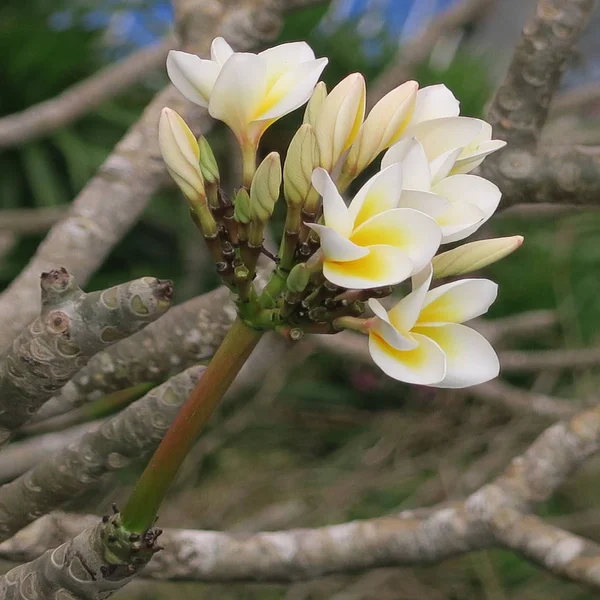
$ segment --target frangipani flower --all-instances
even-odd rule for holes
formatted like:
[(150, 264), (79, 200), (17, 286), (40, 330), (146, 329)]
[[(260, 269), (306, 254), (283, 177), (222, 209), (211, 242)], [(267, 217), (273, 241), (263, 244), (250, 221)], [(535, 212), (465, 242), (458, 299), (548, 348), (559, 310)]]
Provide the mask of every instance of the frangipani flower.
[(440, 228), (432, 218), (419, 211), (398, 207), (402, 186), (402, 165), (394, 164), (374, 176), (365, 184), (347, 207), (326, 170), (320, 168), (315, 170), (312, 177), (313, 186), (322, 195), (324, 224), (308, 224), (312, 229), (318, 233), (324, 258), (323, 269), (324, 276), (332, 283), (347, 288), (366, 289), (399, 283), (422, 269), (428, 264), (438, 248), (441, 238)]
[(222, 37), (214, 39), (211, 48), (211, 60), (205, 60), (195, 55), (179, 51), (170, 51), (167, 61), (167, 71), (172, 82), (187, 99), (201, 106), (207, 107), (211, 116), (225, 122), (233, 131), (240, 142), (256, 145), (263, 132), (276, 120), (307, 102), (327, 62), (326, 58), (317, 59), (309, 46), (303, 42), (288, 43), (268, 49), (258, 54), (246, 53), (236, 53)]
[(470, 172), (482, 163), (485, 157), (505, 146), (506, 142), (502, 140), (492, 140), (492, 126), (483, 120), (467, 117), (454, 116), (429, 120), (424, 120), (413, 128), (410, 133), (421, 143), (429, 160), (440, 159), (454, 153), (458, 149), (460, 149), (451, 172), (454, 174)]
[(462, 323), (485, 313), (497, 297), (497, 284), (485, 279), (467, 279), (454, 282), (429, 290), (433, 271), (429, 267), (413, 280), (413, 291), (394, 306), (389, 312), (375, 299), (370, 299), (369, 304), (376, 316), (369, 330), (369, 351), (374, 361), (387, 375), (404, 382), (446, 388), (461, 388), (483, 383), (497, 376), (499, 372), (499, 362), (495, 352), (487, 340), (480, 334)]
[(387, 151), (382, 160), (381, 166), (383, 170), (393, 164), (401, 164), (403, 168), (403, 190), (399, 206), (417, 209), (433, 217), (441, 227), (443, 238), (442, 243), (457, 241), (465, 238), (470, 235), (492, 216), (498, 206), (501, 196), (499, 188), (488, 180), (478, 176), (467, 174), (448, 175), (452, 170), (462, 148), (443, 153), (430, 163), (422, 145), (414, 139), (400, 141)]

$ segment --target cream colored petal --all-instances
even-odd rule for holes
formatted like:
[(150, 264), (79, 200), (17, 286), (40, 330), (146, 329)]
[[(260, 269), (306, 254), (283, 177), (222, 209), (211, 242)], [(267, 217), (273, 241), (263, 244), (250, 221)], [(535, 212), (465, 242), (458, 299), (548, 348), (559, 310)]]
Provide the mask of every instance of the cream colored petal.
[(418, 337), (416, 331), (434, 341), (444, 352), (446, 359), (446, 373), (442, 382), (436, 383), (436, 387), (458, 389), (480, 384), (495, 378), (499, 373), (500, 367), (498, 357), (489, 342), (479, 333), (463, 325), (455, 324), (450, 324), (438, 327), (416, 327), (414, 336)]
[(223, 37), (218, 37), (213, 40), (211, 47), (211, 60), (219, 65), (221, 68), (229, 58), (234, 52), (230, 45), (226, 41)]
[(437, 84), (420, 89), (417, 94), (415, 109), (410, 122), (410, 126), (416, 125), (424, 121), (446, 117), (458, 117), (460, 110), (460, 103), (449, 89), (444, 84)]
[(421, 324), (444, 323), (462, 323), (486, 313), (497, 297), (498, 287), (496, 283), (486, 279), (463, 279), (437, 287), (427, 293), (417, 323)]
[(343, 236), (332, 228), (323, 225), (307, 223), (307, 226), (317, 233), (320, 239), (322, 249), (326, 260), (341, 262), (354, 261), (363, 257), (369, 254), (369, 250), (356, 245)]
[(408, 383), (424, 385), (433, 385), (443, 380), (446, 374), (446, 357), (438, 345), (430, 339), (418, 334), (413, 336), (418, 345), (414, 350), (396, 350), (375, 333), (369, 335), (369, 351), (373, 360), (382, 371), (394, 379)]
[(220, 71), (220, 66), (211, 61), (202, 59), (197, 55), (171, 50), (168, 55), (166, 65), (168, 75), (171, 81), (181, 94), (190, 101), (201, 106), (207, 107), (213, 90), (214, 85)]
[(464, 149), (463, 151), (459, 156), (452, 170), (452, 173), (467, 173), (471, 171), (481, 164), (486, 157), (502, 148), (506, 145), (506, 142), (502, 140), (491, 140), (482, 142), (473, 150)]
[(416, 323), (425, 300), (433, 275), (433, 269), (428, 266), (412, 278), (413, 291), (401, 299), (388, 313), (388, 317), (392, 325), (402, 334), (407, 335)]
[(266, 67), (263, 59), (256, 55), (248, 53), (236, 53), (227, 60), (215, 82), (209, 105), (209, 112), (213, 117), (226, 123), (234, 132), (239, 139), (243, 139), (247, 134), (248, 126), (266, 96)]
[(399, 208), (410, 208), (424, 213), (436, 219), (450, 208), (450, 203), (446, 198), (430, 192), (411, 190), (403, 190), (399, 204)]
[(432, 185), (434, 185), (443, 179), (449, 176), (456, 163), (457, 160), (463, 149), (461, 148), (456, 148), (447, 151), (441, 154), (429, 164), (432, 176)]
[(448, 243), (464, 239), (470, 235), (480, 227), (484, 221), (484, 213), (476, 205), (465, 202), (458, 202), (460, 203), (451, 204), (446, 211), (437, 216), (436, 219), (442, 231), (442, 244)]
[(267, 74), (268, 88), (272, 87), (279, 78), (299, 65), (306, 62), (310, 62), (315, 60), (315, 56), (313, 51), (307, 43), (303, 42), (292, 42), (279, 45), (265, 50), (258, 54), (265, 60), (267, 68)]
[(355, 228), (359, 226), (372, 217), (385, 211), (396, 208), (398, 204), (402, 190), (402, 175), (403, 169), (401, 163), (396, 163), (379, 172), (366, 182), (350, 203), (349, 210)]
[(321, 58), (312, 61), (301, 63), (281, 76), (270, 89), (254, 115), (254, 119), (259, 120), (277, 119), (300, 107), (308, 101), (321, 74), (328, 62), (326, 58)]
[(483, 125), (482, 120), (465, 117), (448, 117), (421, 122), (411, 129), (410, 132), (422, 145), (430, 162), (444, 153), (459, 147), (464, 148), (471, 144), (480, 135)]
[(401, 208), (386, 211), (378, 214), (367, 221), (353, 231), (350, 237), (351, 241), (360, 246), (371, 246), (377, 244), (383, 244), (395, 247), (403, 251), (413, 262), (414, 269), (413, 273), (420, 271), (430, 262), (438, 248), (441, 240), (441, 231), (434, 219), (425, 214), (415, 210)]
[(400, 250), (391, 246), (379, 245), (369, 247), (369, 254), (363, 258), (349, 262), (341, 262), (325, 261), (323, 267), (323, 274), (331, 282), (342, 287), (352, 289), (366, 289), (397, 284), (408, 278), (413, 270), (412, 261)]
[(398, 331), (394, 327), (390, 322), (387, 312), (380, 302), (372, 298), (368, 302), (369, 306), (377, 318), (373, 320), (373, 324), (369, 330), (378, 335), (393, 348), (399, 350), (407, 350), (415, 348), (417, 344), (414, 340), (409, 337), (403, 335)]
[(322, 168), (318, 168), (313, 171), (312, 178), (312, 182), (314, 187), (323, 199), (323, 212), (325, 225), (334, 229), (344, 237), (348, 237), (351, 233), (353, 220), (343, 199), (339, 193), (328, 172)]

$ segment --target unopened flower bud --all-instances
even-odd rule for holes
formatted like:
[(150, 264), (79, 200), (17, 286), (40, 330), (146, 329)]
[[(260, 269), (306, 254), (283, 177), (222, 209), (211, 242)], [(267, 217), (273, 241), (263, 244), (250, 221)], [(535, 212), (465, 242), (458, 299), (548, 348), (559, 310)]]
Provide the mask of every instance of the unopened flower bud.
[(234, 207), (234, 219), (238, 222), (247, 225), (251, 220), (252, 213), (250, 203), (250, 196), (246, 188), (241, 187), (235, 194), (233, 199)]
[(205, 182), (209, 185), (218, 186), (220, 181), (219, 171), (216, 159), (209, 143), (203, 135), (198, 138), (199, 152), (199, 165)]
[(330, 172), (342, 154), (351, 146), (359, 132), (364, 116), (366, 97), (365, 81), (362, 75), (354, 73), (342, 80), (330, 93), (325, 99), (319, 115), (314, 126), (320, 155), (320, 166)]
[(522, 245), (524, 238), (519, 235), (508, 237), (484, 240), (468, 243), (434, 257), (432, 261), (433, 271), (433, 277), (437, 279), (449, 276), (456, 276), (471, 272), (489, 265), (500, 260), (515, 251)]
[(319, 82), (315, 87), (312, 95), (306, 107), (303, 120), (304, 124), (310, 124), (314, 126), (323, 106), (323, 104), (327, 95), (327, 90), (325, 82)]
[(168, 171), (183, 193), (193, 206), (199, 203), (206, 203), (206, 197), (203, 178), (199, 163), (200, 152), (197, 140), (183, 119), (177, 112), (165, 107), (162, 111), (159, 123), (159, 146)]
[(381, 152), (395, 143), (401, 136), (406, 129), (414, 109), (417, 96), (418, 84), (413, 81), (408, 81), (386, 94), (371, 110), (361, 128), (356, 140), (352, 146), (343, 169), (354, 176), (363, 171), (377, 156)]
[(299, 207), (303, 206), (312, 188), (311, 176), (313, 171), (319, 164), (318, 156), (319, 156), (316, 137), (312, 126), (308, 123), (301, 126), (294, 136), (289, 146), (284, 165), (283, 173), (284, 193), (287, 203)]
[(290, 272), (287, 279), (287, 287), (290, 292), (295, 293), (303, 292), (306, 288), (309, 282), (311, 273), (309, 269), (303, 264), (295, 265)]
[(258, 167), (255, 174), (251, 185), (250, 196), (250, 203), (253, 221), (266, 222), (271, 216), (274, 209), (275, 203), (279, 197), (282, 178), (282, 171), (280, 158), (278, 153), (272, 152), (266, 157)]

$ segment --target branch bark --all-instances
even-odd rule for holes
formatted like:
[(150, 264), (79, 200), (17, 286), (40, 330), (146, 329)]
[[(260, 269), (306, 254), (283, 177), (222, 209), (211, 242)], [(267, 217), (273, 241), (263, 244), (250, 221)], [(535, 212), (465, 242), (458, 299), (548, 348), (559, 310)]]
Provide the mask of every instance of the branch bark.
[(139, 330), (165, 313), (169, 307), (172, 294), (171, 283), (151, 278), (143, 278), (104, 290), (85, 294), (77, 285), (74, 279), (64, 268), (41, 274), (42, 308), (40, 316), (18, 335), (0, 361), (0, 445), (8, 440), (11, 434), (31, 417), (33, 413), (83, 367), (94, 354)]
[(0, 539), (5, 540), (36, 518), (60, 507), (88, 489), (105, 474), (124, 468), (134, 459), (143, 457), (154, 450), (162, 438), (203, 371), (204, 367), (192, 367), (153, 390), (99, 427), (48, 458), (40, 462), (30, 471), (0, 488)]

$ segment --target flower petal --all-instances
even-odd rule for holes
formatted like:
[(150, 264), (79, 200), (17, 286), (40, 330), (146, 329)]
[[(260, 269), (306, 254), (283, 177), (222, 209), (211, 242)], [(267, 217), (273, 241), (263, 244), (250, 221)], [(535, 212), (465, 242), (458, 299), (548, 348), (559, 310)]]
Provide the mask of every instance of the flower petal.
[(425, 121), (447, 117), (455, 117), (459, 115), (460, 109), (460, 103), (449, 89), (444, 84), (437, 84), (420, 89), (417, 93), (416, 105), (409, 125), (413, 126)]
[(461, 148), (455, 148), (441, 154), (429, 164), (432, 176), (432, 185), (434, 185), (443, 179), (449, 176), (455, 165), (457, 160), (463, 149)]
[(441, 241), (441, 231), (436, 221), (424, 213), (411, 209), (400, 208), (385, 211), (373, 217), (354, 230), (350, 236), (350, 240), (360, 246), (370, 246), (378, 244), (382, 244), (395, 247), (403, 251), (413, 262), (414, 269), (413, 273), (420, 271), (430, 262), (438, 248)]
[(303, 42), (292, 42), (282, 44), (265, 50), (257, 54), (264, 59), (267, 69), (267, 81), (270, 89), (280, 77), (302, 63), (313, 61), (316, 59), (313, 51), (307, 43)]
[(166, 65), (168, 76), (173, 84), (185, 98), (194, 103), (204, 107), (208, 106), (215, 82), (219, 74), (220, 66), (209, 60), (203, 60), (199, 56), (180, 51), (171, 50), (168, 55)]
[(498, 287), (496, 283), (486, 279), (465, 279), (443, 285), (429, 291), (426, 296), (417, 323), (421, 325), (443, 323), (461, 323), (486, 313), (497, 296)]
[(235, 53), (229, 58), (216, 79), (210, 100), (209, 109), (211, 116), (224, 122), (231, 128), (239, 139), (244, 139), (248, 124), (251, 122), (266, 94), (266, 66), (264, 60), (259, 56), (248, 53)]
[(396, 350), (375, 333), (369, 335), (369, 351), (373, 360), (382, 371), (394, 379), (408, 383), (426, 385), (436, 384), (445, 378), (446, 371), (446, 357), (438, 345), (430, 339), (422, 335), (417, 334), (413, 336), (418, 346), (411, 350)]
[(323, 225), (308, 223), (307, 226), (316, 232), (319, 236), (323, 252), (326, 260), (340, 262), (354, 261), (368, 255), (370, 251), (366, 248), (360, 247), (353, 243), (334, 229)]
[(313, 171), (312, 178), (312, 183), (314, 187), (323, 199), (323, 212), (325, 225), (335, 230), (343, 236), (348, 237), (352, 230), (352, 218), (344, 201), (338, 191), (329, 174), (325, 169), (318, 168)]
[(259, 120), (277, 119), (305, 104), (310, 98), (317, 82), (328, 61), (325, 57), (300, 64), (283, 74), (268, 91), (263, 101), (254, 114), (254, 119)]
[(370, 330), (381, 337), (387, 343), (395, 349), (400, 350), (414, 349), (417, 345), (415, 341), (403, 335), (398, 331), (394, 327), (390, 322), (387, 312), (380, 302), (372, 298), (368, 302), (369, 306), (376, 316)]
[[(500, 369), (498, 357), (490, 344), (482, 335), (466, 326), (457, 324), (449, 324), (438, 327), (419, 327), (416, 331), (434, 341), (444, 352), (446, 359), (446, 374), (443, 380), (435, 385), (441, 388), (463, 388), (486, 382), (496, 377)], [(417, 332), (413, 336), (417, 338)]]
[(392, 326), (404, 335), (407, 335), (416, 323), (425, 300), (433, 275), (433, 269), (429, 266), (414, 277), (412, 282), (413, 286), (412, 292), (400, 300), (388, 313), (388, 317)]
[(409, 277), (414, 268), (412, 262), (404, 252), (391, 246), (379, 245), (370, 247), (368, 256), (349, 262), (341, 262), (325, 261), (323, 267), (323, 274), (331, 282), (344, 288), (357, 289), (366, 289), (388, 285), (394, 285), (403, 281)]
[(232, 48), (226, 41), (223, 37), (218, 37), (213, 40), (211, 47), (211, 60), (221, 67), (222, 67), (234, 52)]
[(444, 244), (464, 239), (479, 228), (484, 221), (484, 214), (478, 207), (473, 204), (465, 202), (450, 204), (447, 210), (435, 218), (442, 231), (442, 244)]
[(402, 189), (402, 176), (403, 168), (400, 163), (395, 163), (378, 173), (366, 182), (350, 203), (349, 210), (355, 229), (373, 216), (397, 207)]
[(411, 129), (411, 133), (422, 145), (430, 162), (445, 152), (459, 147), (464, 148), (473, 142), (481, 133), (484, 122), (478, 119), (463, 117), (448, 117), (421, 122)]
[(475, 150), (467, 152), (466, 149), (460, 154), (452, 171), (452, 173), (468, 173), (480, 165), (487, 156), (506, 146), (506, 142), (502, 140), (489, 140), (480, 143)]
[(424, 213), (434, 218), (445, 213), (450, 208), (450, 202), (445, 198), (432, 192), (412, 190), (403, 190), (398, 208), (410, 208)]

